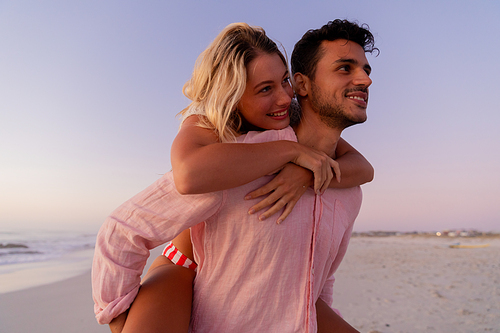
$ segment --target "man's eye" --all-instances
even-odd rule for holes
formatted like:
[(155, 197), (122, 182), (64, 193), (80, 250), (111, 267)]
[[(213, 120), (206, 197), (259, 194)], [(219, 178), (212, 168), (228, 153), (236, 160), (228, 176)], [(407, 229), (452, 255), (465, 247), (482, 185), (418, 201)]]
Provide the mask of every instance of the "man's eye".
[(348, 65), (344, 65), (346, 66), (342, 66), (338, 69), (341, 71), (348, 71), (350, 70), (350, 66)]
[(289, 83), (290, 82), (290, 78), (288, 75), (283, 81), (282, 83)]

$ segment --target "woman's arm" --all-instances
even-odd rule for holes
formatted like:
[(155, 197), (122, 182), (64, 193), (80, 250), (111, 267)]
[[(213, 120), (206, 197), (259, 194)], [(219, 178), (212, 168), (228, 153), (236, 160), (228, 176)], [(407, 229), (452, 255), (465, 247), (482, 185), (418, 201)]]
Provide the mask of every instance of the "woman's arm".
[[(285, 207), (283, 212), (276, 222), (279, 224), (290, 214), (298, 199), (305, 193), (306, 188), (312, 185), (313, 176), (310, 171), (295, 165), (289, 164), (278, 173), (276, 177), (267, 184), (260, 188), (248, 194), (245, 199), (253, 199), (264, 195), (269, 194), (266, 198), (250, 208), (249, 213), (252, 214), (258, 212), (266, 207), (271, 206), (268, 210), (259, 216), (260, 221), (266, 219)], [(370, 182), (373, 178), (374, 170), (370, 163), (353, 147), (349, 143), (340, 137), (336, 151), (337, 161), (339, 164), (342, 176), (340, 182), (333, 178), (329, 185), (330, 188), (347, 188), (361, 185), (365, 183)]]
[(314, 189), (324, 192), (333, 177), (332, 167), (339, 175), (338, 164), (325, 154), (295, 142), (285, 140), (253, 144), (243, 143), (219, 143), (214, 131), (197, 126), (199, 116), (191, 116), (185, 120), (173, 143), (171, 153), (171, 159), (175, 183), (178, 191), (183, 194), (191, 194), (211, 192), (240, 186), (263, 176), (277, 171), (290, 161), (312, 171), (314, 175)]
[(171, 173), (169, 172), (146, 189), (123, 204), (108, 217), (100, 230), (96, 239), (95, 253), (92, 268), (92, 280), (93, 298), (95, 303), (94, 310), (99, 324), (107, 324), (114, 318), (125, 311), (136, 297), (141, 281), (140, 277), (149, 254), (149, 250), (171, 240), (184, 230), (210, 218), (219, 210), (223, 200), (224, 193), (217, 192), (194, 196), (182, 196), (175, 189)]

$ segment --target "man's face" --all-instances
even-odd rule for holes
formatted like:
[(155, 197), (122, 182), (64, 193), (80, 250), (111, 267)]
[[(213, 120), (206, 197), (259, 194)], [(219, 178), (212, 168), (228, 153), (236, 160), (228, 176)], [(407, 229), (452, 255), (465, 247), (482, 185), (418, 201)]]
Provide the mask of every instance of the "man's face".
[(322, 56), (318, 62), (316, 67), (314, 80), (311, 81), (311, 90), (309, 94), (310, 102), (314, 112), (318, 113), (322, 121), (330, 127), (342, 129), (355, 124), (364, 122), (367, 118), (366, 111), (368, 99), (368, 88), (372, 82), (369, 76), (371, 71), (363, 49), (359, 44), (342, 39), (332, 41), (322, 41)]

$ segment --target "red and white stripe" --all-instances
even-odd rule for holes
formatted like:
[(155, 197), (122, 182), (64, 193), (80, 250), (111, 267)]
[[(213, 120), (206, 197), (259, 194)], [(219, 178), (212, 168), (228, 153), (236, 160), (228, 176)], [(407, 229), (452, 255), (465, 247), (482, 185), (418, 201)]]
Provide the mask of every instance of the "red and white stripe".
[(192, 261), (186, 256), (179, 251), (173, 244), (172, 242), (169, 242), (164, 250), (162, 254), (172, 261), (174, 264), (182, 266), (193, 270), (196, 271), (197, 265), (197, 264)]

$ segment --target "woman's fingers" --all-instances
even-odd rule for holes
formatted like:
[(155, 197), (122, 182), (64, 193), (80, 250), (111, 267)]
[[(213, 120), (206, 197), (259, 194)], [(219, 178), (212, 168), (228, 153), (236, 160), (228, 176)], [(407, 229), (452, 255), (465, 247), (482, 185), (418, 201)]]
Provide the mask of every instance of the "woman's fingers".
[(267, 194), (273, 191), (276, 187), (274, 179), (262, 187), (261, 187), (256, 190), (249, 193), (245, 196), (245, 200), (247, 200), (254, 199)]
[(341, 183), (341, 174), (340, 167), (338, 162), (334, 160), (331, 161), (331, 166), (334, 172), (337, 182)]
[(294, 164), (288, 164), (280, 171), (276, 177), (267, 184), (256, 190), (248, 194), (244, 199), (251, 199), (259, 197), (263, 195), (270, 194), (249, 209), (249, 214), (253, 214), (267, 207), (271, 207), (258, 217), (260, 220), (264, 220), (278, 212), (284, 208), (284, 210), (277, 220), (277, 223), (280, 223), (286, 219), (293, 209), (295, 205), (300, 198), (306, 191), (312, 180), (312, 176), (311, 172), (301, 167)]
[[(259, 220), (262, 221), (273, 215), (279, 211), (284, 207), (287, 205), (286, 200), (287, 199), (283, 200), (283, 198), (281, 198), (265, 212), (259, 216)], [(278, 224), (282, 222), (282, 219), (281, 222), (279, 217), (277, 221)]]
[(300, 197), (297, 198), (292, 200), (286, 204), (284, 211), (277, 221), (277, 224), (281, 224), (288, 216), (292, 211), (295, 205)]
[(331, 158), (323, 152), (307, 147), (299, 145), (299, 153), (297, 158), (293, 162), (296, 164), (313, 172), (314, 176), (314, 191), (319, 194), (324, 192), (329, 185), (334, 175), (333, 168), (336, 176), (338, 171), (340, 173), (337, 163)]
[(328, 167), (326, 171), (325, 181), (322, 185), (319, 191), (315, 193), (323, 194), (329, 186), (330, 183), (333, 178), (334, 174), (329, 164)]
[[(279, 197), (280, 196), (271, 194), (271, 195), (260, 201), (255, 205), (250, 208), (248, 212), (249, 214), (253, 214), (271, 205), (276, 202), (279, 198)], [(268, 216), (264, 217), (266, 218), (271, 215), (267, 214)]]

